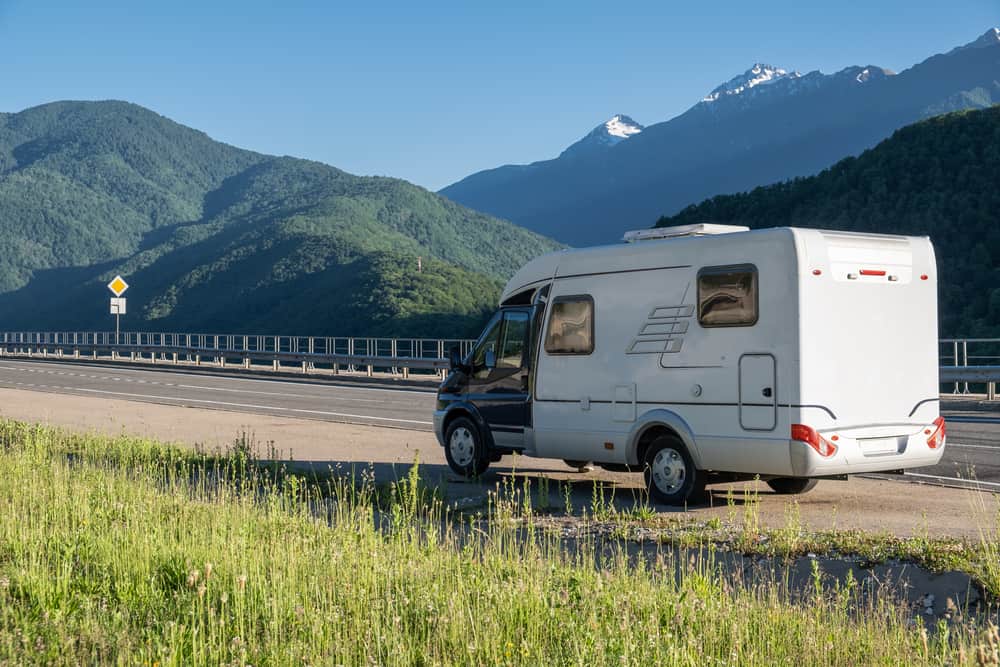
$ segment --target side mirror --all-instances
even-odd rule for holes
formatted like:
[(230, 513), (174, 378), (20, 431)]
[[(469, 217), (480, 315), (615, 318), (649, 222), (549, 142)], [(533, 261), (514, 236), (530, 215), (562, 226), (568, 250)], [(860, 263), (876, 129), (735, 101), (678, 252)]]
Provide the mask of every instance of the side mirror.
[(485, 353), (484, 358), (484, 362), (487, 369), (491, 370), (495, 368), (497, 364), (495, 351), (492, 349), (488, 349)]
[(449, 358), (450, 370), (460, 369), (462, 365), (462, 359), (460, 349), (458, 346), (452, 346), (449, 351)]

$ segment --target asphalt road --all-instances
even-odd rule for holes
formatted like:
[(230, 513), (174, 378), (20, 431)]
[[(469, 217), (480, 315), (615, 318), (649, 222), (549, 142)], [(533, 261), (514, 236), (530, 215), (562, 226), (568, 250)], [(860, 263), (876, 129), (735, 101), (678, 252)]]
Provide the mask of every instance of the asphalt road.
[(233, 374), (97, 365), (84, 362), (26, 361), (2, 358), (0, 362), (0, 387), (37, 391), (221, 410), (430, 431), (432, 427), (431, 416), (434, 406), (434, 393), (427, 388), (381, 386), (349, 380), (339, 381), (330, 380), (316, 381), (275, 378), (238, 377)]
[[(0, 387), (35, 391), (193, 407), (415, 430), (430, 432), (435, 393), (428, 387), (391, 387), (389, 380), (380, 385), (364, 383), (352, 379), (320, 380), (249, 377), (211, 372), (98, 365), (82, 362), (66, 362), (2, 358), (0, 362)], [(964, 410), (952, 409), (947, 399), (942, 406), (948, 422), (948, 442), (945, 457), (939, 465), (906, 474), (908, 480), (955, 485), (968, 485), (970, 480), (985, 490), (1000, 491), (1000, 411)]]

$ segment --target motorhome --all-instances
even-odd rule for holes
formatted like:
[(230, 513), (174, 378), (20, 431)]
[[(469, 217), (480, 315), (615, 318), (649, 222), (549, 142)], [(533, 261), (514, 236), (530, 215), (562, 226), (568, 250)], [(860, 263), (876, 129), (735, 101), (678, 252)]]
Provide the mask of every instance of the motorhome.
[(939, 413), (936, 261), (930, 239), (797, 228), (760, 229), (707, 224), (629, 232), (623, 244), (555, 252), (530, 261), (507, 282), (498, 309), (465, 359), (453, 354), (450, 373), (440, 387), (433, 424), (452, 470), (464, 476), (476, 477), (507, 453), (562, 460), (579, 469), (591, 463), (610, 469), (642, 471), (652, 499), (682, 505), (702, 493), (707, 483), (759, 477), (778, 493), (803, 493), (824, 478), (841, 478), (852, 473), (899, 471), (938, 463), (945, 449), (945, 424)]

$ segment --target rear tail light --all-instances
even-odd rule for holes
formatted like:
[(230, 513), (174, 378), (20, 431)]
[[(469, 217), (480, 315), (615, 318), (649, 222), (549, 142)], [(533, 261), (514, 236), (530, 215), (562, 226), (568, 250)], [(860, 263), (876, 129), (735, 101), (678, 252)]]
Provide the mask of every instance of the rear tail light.
[(833, 456), (837, 451), (837, 446), (822, 436), (813, 428), (809, 426), (800, 424), (791, 424), (791, 439), (805, 443), (814, 449), (817, 453), (826, 458)]
[(928, 447), (932, 449), (936, 449), (944, 444), (946, 435), (946, 425), (945, 420), (941, 415), (933, 421), (931, 428), (924, 431), (930, 434), (927, 440)]

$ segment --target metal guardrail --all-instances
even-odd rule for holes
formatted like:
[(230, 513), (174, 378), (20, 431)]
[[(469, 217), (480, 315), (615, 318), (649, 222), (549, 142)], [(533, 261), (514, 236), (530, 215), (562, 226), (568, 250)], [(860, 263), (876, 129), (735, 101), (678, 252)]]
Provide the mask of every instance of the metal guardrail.
[(996, 384), (1000, 379), (1000, 338), (952, 338), (939, 340), (940, 378), (942, 383), (953, 383), (953, 394), (970, 394), (970, 383), (985, 384), (987, 400), (996, 400)]
[(328, 365), (333, 373), (363, 369), (369, 377), (379, 368), (408, 377), (411, 370), (428, 371), (440, 374), (448, 367), (448, 351), (456, 345), (465, 355), (475, 342), (467, 339), (410, 339), (178, 333), (144, 332), (123, 332), (117, 335), (113, 332), (0, 332), (0, 354), (33, 354), (97, 358), (101, 355), (110, 355), (111, 359), (146, 360), (152, 363), (180, 363), (181, 359), (199, 366), (205, 358), (222, 367), (233, 361), (249, 369), (254, 361), (266, 361), (275, 370), (288, 363), (299, 363), (305, 373)]
[[(282, 364), (299, 363), (304, 373), (327, 365), (334, 373), (362, 371), (371, 376), (377, 368), (408, 377), (411, 370), (441, 374), (448, 366), (448, 351), (457, 345), (464, 357), (473, 347), (474, 339), (381, 338), (143, 332), (86, 332), (0, 332), (0, 354), (48, 354), (98, 357), (103, 354), (115, 359), (142, 360), (171, 363), (188, 362), (200, 365), (205, 358), (222, 367), (233, 361), (249, 369), (254, 361), (265, 361), (275, 370), (281, 369)], [(940, 382), (954, 384), (954, 394), (971, 394), (969, 384), (986, 384), (987, 399), (996, 400), (996, 383), (1000, 382), (1000, 337), (940, 340)]]

